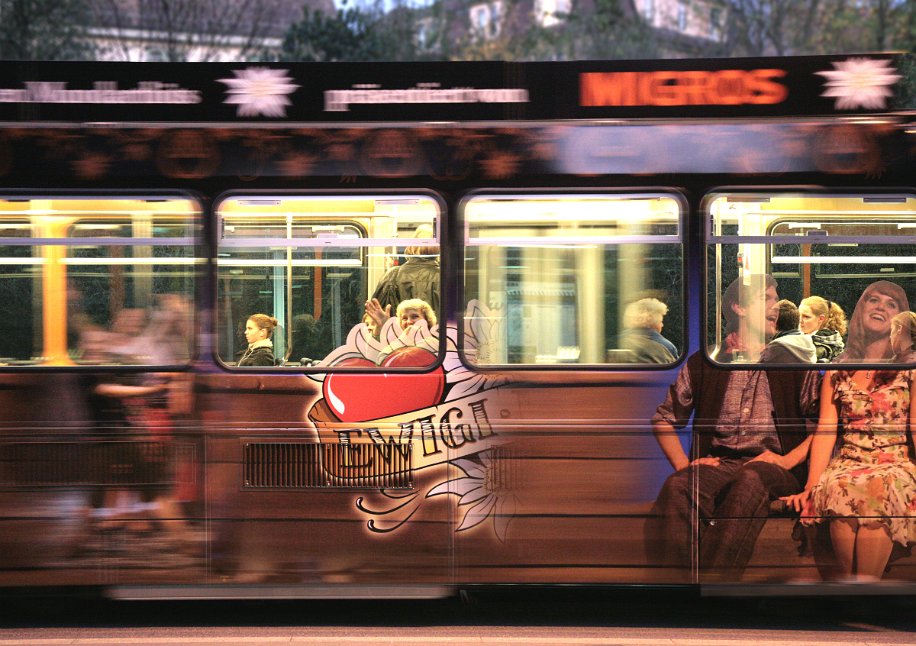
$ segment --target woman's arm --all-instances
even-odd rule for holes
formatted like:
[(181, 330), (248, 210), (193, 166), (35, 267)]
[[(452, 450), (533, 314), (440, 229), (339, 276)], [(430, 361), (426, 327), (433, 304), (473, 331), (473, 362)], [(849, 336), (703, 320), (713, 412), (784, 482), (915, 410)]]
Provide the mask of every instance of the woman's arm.
[[(910, 380), (910, 406), (908, 424), (911, 441), (916, 445), (916, 393), (913, 392), (912, 379)], [(911, 376), (916, 379), (916, 371), (911, 371)], [(916, 456), (912, 456), (911, 459), (916, 460)]]
[(819, 419), (814, 435), (811, 440), (807, 483), (801, 493), (783, 498), (789, 507), (801, 512), (810, 496), (811, 490), (818, 482), (830, 460), (837, 436), (838, 420), (838, 407), (834, 399), (833, 372), (828, 372), (824, 377), (821, 388)]

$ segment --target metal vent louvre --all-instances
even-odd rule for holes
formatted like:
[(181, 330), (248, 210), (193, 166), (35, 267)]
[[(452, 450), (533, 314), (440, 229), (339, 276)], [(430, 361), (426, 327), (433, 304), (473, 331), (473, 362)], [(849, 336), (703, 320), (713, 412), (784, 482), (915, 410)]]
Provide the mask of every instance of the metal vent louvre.
[(245, 488), (299, 488), (327, 486), (326, 477), (321, 466), (319, 451), (322, 445), (301, 443), (244, 443), (243, 484)]
[[(177, 481), (176, 475), (182, 471), (173, 467), (179, 462), (193, 463), (195, 448), (193, 444), (150, 441), (87, 441), (77, 442), (42, 442), (0, 443), (0, 487), (47, 487), (143, 485)], [(163, 470), (161, 464), (166, 461), (172, 462), (173, 468)]]
[(287, 489), (340, 487), (347, 488), (395, 489), (412, 487), (410, 451), (390, 450), (383, 453), (373, 444), (340, 444), (286, 443), (273, 442), (269, 443), (245, 443), (243, 449), (243, 487), (251, 489)]

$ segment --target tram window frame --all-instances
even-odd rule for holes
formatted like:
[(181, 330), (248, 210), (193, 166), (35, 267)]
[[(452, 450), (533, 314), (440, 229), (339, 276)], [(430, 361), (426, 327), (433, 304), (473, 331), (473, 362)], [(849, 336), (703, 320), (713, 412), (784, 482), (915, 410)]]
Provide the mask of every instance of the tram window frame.
[[(203, 256), (203, 206), (195, 196), (179, 191), (144, 193), (111, 191), (102, 193), (88, 192), (7, 192), (0, 194), (0, 221), (15, 221), (29, 229), (28, 235), (0, 235), (0, 251), (14, 247), (28, 249), (32, 265), (40, 268), (28, 307), (32, 321), (31, 357), (1, 360), (3, 370), (36, 370), (55, 369), (143, 371), (153, 369), (173, 371), (186, 370), (198, 353), (196, 301), (206, 260)], [(94, 297), (102, 293), (109, 303), (105, 310), (73, 311), (74, 305), (83, 305), (84, 298), (72, 298), (88, 274), (82, 268), (103, 267), (134, 269), (126, 274), (123, 269), (95, 275), (109, 291), (94, 289)], [(151, 334), (174, 336), (166, 331), (180, 329), (187, 335), (169, 354), (148, 340)], [(117, 325), (118, 316), (129, 313), (139, 327), (128, 337)], [(177, 221), (176, 235), (156, 235), (169, 217)], [(156, 291), (156, 282), (177, 280), (183, 285), (179, 290)], [(99, 231), (128, 226), (123, 236), (99, 235)], [(157, 265), (181, 268), (163, 278), (154, 269)], [(187, 250), (168, 256), (155, 256), (155, 249)], [(94, 223), (96, 233), (79, 230), (89, 221)], [(85, 352), (97, 352), (93, 359), (86, 358)], [(86, 255), (86, 251), (102, 253), (97, 257)]]
[[(463, 362), (477, 370), (666, 370), (680, 362), (688, 348), (686, 289), (686, 235), (687, 201), (681, 193), (669, 188), (636, 189), (475, 191), (461, 199), (458, 214), (463, 240), (459, 282), (460, 298), (458, 349)], [(497, 360), (485, 362), (478, 361), (481, 330), (504, 329), (521, 316), (521, 326), (539, 317), (526, 316), (525, 297), (530, 288), (519, 286), (519, 307), (510, 307), (507, 296), (505, 316), (492, 316), (501, 303), (482, 303), (480, 299), (484, 293), (476, 283), (494, 279), (481, 274), (481, 261), (471, 254), (487, 247), (519, 250), (518, 257), (527, 249), (568, 247), (573, 250), (568, 260), (573, 264), (563, 270), (573, 282), (572, 302), (565, 305), (572, 326), (577, 326), (588, 300), (599, 302), (604, 314), (599, 333), (589, 332), (578, 338), (580, 327), (575, 330), (577, 344), (583, 341), (586, 346), (557, 344), (553, 356), (518, 344), (520, 360), (511, 360), (509, 343), (496, 344)], [(675, 345), (677, 353), (671, 360), (658, 362), (633, 360), (641, 355), (622, 347), (618, 338), (623, 330), (624, 313), (628, 304), (646, 297), (656, 297), (666, 305), (665, 328), (678, 330), (674, 336), (664, 335)], [(476, 203), (505, 204), (507, 214), (511, 203), (528, 204), (542, 212), (533, 219), (541, 224), (549, 223), (551, 209), (577, 209), (587, 215), (574, 219), (566, 214), (556, 219), (547, 245), (544, 235), (482, 238), (472, 228), (489, 219), (500, 224), (499, 214), (475, 216), (471, 211)], [(657, 277), (629, 299), (619, 287), (623, 282), (616, 267), (606, 265), (612, 261), (623, 267), (618, 250), (632, 251), (647, 245), (661, 245), (678, 250), (669, 270), (668, 282), (663, 285)], [(635, 228), (637, 210), (647, 225), (672, 227), (673, 234), (632, 233), (628, 235), (610, 232), (628, 221)], [(591, 281), (601, 286), (585, 290), (579, 299), (577, 285), (583, 280), (577, 264), (593, 262), (600, 257), (600, 271), (592, 273)], [(670, 220), (651, 221), (650, 199), (666, 205), (673, 216)], [(601, 216), (601, 207), (630, 208), (630, 218)], [(593, 220), (592, 230), (602, 234), (583, 238), (578, 221)], [(510, 281), (507, 274), (500, 285), (489, 288), (487, 298), (505, 290)], [(520, 224), (526, 226), (523, 214), (508, 217), (501, 225)], [(533, 342), (539, 346), (553, 345), (538, 334)], [(566, 291), (561, 286), (544, 293), (562, 295)], [(604, 284), (606, 275), (616, 278), (613, 287)], [(543, 259), (545, 267), (552, 260), (546, 252)], [(559, 338), (563, 333), (558, 324), (554, 337)], [(519, 339), (527, 340), (526, 332), (521, 332)], [(613, 315), (614, 324), (604, 328)], [(515, 316), (509, 309), (519, 309)], [(513, 267), (506, 261), (504, 269)]]
[[(424, 190), (377, 190), (373, 191), (263, 192), (227, 192), (213, 204), (216, 221), (216, 316), (228, 308), (224, 321), (217, 320), (215, 359), (226, 370), (241, 372), (260, 371), (285, 374), (294, 372), (428, 371), (441, 363), (445, 348), (438, 343), (436, 326), (429, 326), (416, 338), (403, 336), (394, 319), (382, 329), (378, 338), (369, 335), (363, 322), (363, 303), (371, 297), (376, 285), (389, 272), (388, 258), (403, 258), (407, 250), (416, 246), (435, 247), (439, 258), (442, 247), (440, 225), (445, 208), (442, 198)], [(232, 270), (240, 280), (249, 280), (241, 269), (229, 269), (243, 259), (230, 253), (253, 255), (283, 251), (285, 259), (265, 258), (265, 267), (283, 267), (282, 288), (264, 293), (262, 301), (274, 305), (260, 312), (244, 310), (247, 317), (241, 317), (245, 304), (231, 295), (237, 288), (224, 286), (224, 280)], [(236, 366), (238, 350), (246, 348), (240, 334), (248, 316), (263, 312), (279, 321), (272, 335), (276, 354), (273, 366)], [(338, 250), (352, 257), (337, 259), (357, 272), (342, 289), (359, 293), (359, 298), (338, 300), (343, 305), (325, 317), (325, 305), (335, 300), (325, 297), (318, 277), (331, 263), (320, 264), (320, 255), (329, 250)], [(236, 233), (262, 217), (276, 225), (288, 214), (289, 227), (283, 236), (226, 235)], [(436, 349), (431, 363), (396, 362), (387, 358), (403, 347), (415, 343), (424, 349), (423, 360), (429, 359), (427, 350)], [(297, 311), (296, 303), (302, 301), (292, 290), (302, 288), (310, 290), (314, 309)], [(419, 225), (431, 227), (433, 237), (416, 237)], [(444, 326), (444, 312), (438, 311), (438, 321)], [(294, 236), (295, 226), (308, 236)], [(297, 277), (292, 273), (297, 266), (303, 273)], [(315, 345), (327, 345), (314, 353)], [(351, 235), (340, 235), (346, 227)], [(437, 277), (440, 294), (442, 277)], [(313, 337), (303, 344), (302, 337)]]
[[(823, 368), (828, 363), (801, 363), (749, 360), (740, 353), (719, 361), (726, 337), (722, 301), (724, 289), (732, 279), (732, 273), (750, 276), (768, 272), (777, 282), (778, 297), (790, 300), (796, 304), (809, 295), (821, 296), (840, 305), (849, 321), (864, 287), (879, 279), (896, 282), (906, 294), (916, 294), (916, 254), (901, 256), (873, 253), (883, 247), (916, 245), (916, 194), (905, 191), (862, 190), (858, 191), (808, 191), (777, 187), (764, 189), (717, 189), (704, 196), (701, 211), (704, 215), (704, 345), (707, 358), (718, 366), (735, 369), (754, 369), (764, 365), (783, 368), (810, 368), (813, 364)], [(817, 272), (818, 267), (853, 264), (857, 256), (837, 253), (841, 249), (871, 249), (871, 254), (858, 257), (862, 270), (842, 273)], [(887, 362), (849, 361), (850, 365), (869, 367), (913, 367), (916, 363)], [(725, 218), (716, 212), (724, 207), (734, 211), (734, 232), (723, 232)], [(826, 291), (826, 282), (856, 284), (853, 292)], [(730, 252), (735, 256), (735, 270), (725, 270), (725, 255)], [(832, 234), (852, 224), (865, 232)], [(889, 235), (880, 228), (893, 229), (895, 224), (900, 235)], [(910, 265), (910, 271), (896, 271), (902, 265)], [(824, 283), (824, 292), (812, 291)], [(755, 230), (739, 233), (742, 226)], [(794, 257), (806, 259), (797, 263), (791, 262)], [(787, 255), (794, 247), (799, 255)], [(870, 235), (869, 226), (878, 232)], [(753, 253), (755, 247), (764, 253)], [(756, 345), (763, 348), (759, 338)], [(911, 311), (916, 303), (909, 304)]]

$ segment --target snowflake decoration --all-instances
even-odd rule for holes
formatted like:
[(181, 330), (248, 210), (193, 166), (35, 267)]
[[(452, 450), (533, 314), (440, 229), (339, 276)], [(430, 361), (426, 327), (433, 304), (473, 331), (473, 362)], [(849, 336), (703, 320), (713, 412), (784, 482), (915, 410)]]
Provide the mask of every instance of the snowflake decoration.
[(884, 109), (887, 99), (893, 95), (891, 88), (901, 77), (891, 65), (891, 61), (862, 58), (850, 58), (844, 61), (832, 63), (835, 69), (816, 73), (827, 78), (826, 89), (821, 96), (836, 98), (836, 110), (850, 110), (858, 108), (871, 109)]
[(499, 460), (490, 455), (491, 451), (485, 451), (476, 455), (477, 460), (467, 459), (457, 459), (449, 462), (464, 472), (464, 476), (448, 480), (435, 487), (427, 494), (427, 499), (436, 495), (451, 494), (459, 496), (458, 507), (466, 509), (463, 518), (455, 532), (465, 531), (478, 526), (488, 519), (492, 519), (494, 532), (501, 542), (505, 542), (508, 527), (515, 514), (518, 504), (518, 499), (505, 485), (499, 476)]
[(288, 70), (254, 67), (250, 67), (243, 70), (233, 70), (234, 78), (219, 79), (219, 82), (227, 84), (229, 97), (224, 102), (238, 105), (237, 113), (238, 117), (252, 117), (262, 115), (268, 117), (285, 117), (285, 107), (292, 104), (287, 95), (292, 93), (301, 86), (292, 83), (292, 78), (287, 75)]

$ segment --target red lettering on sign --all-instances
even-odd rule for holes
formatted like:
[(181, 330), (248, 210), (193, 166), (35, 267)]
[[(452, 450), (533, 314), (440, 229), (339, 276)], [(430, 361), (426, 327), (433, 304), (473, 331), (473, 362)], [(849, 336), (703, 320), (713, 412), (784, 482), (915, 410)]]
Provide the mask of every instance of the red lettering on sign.
[(705, 71), (604, 72), (581, 73), (580, 78), (580, 105), (585, 107), (672, 106), (701, 105), (753, 105), (778, 104), (788, 97), (788, 88), (777, 80), (785, 76), (787, 72), (777, 69), (733, 70)]

